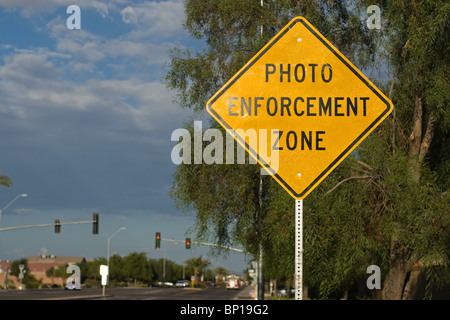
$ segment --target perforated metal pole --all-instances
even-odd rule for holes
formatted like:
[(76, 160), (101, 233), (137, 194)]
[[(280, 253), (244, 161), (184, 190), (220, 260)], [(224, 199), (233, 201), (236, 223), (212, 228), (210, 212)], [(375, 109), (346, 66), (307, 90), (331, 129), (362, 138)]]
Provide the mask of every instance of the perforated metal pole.
[(295, 200), (295, 300), (302, 300), (302, 295), (303, 287), (302, 280), (303, 258), (303, 200)]
[(259, 209), (257, 221), (258, 225), (258, 234), (260, 237), (259, 243), (259, 247), (257, 277), (257, 300), (264, 300), (264, 290), (263, 257), (263, 249), (261, 239), (261, 232), (262, 226), (261, 228), (262, 220), (262, 205), (263, 201), (262, 199), (263, 187), (263, 183), (262, 176), (260, 176), (259, 197)]

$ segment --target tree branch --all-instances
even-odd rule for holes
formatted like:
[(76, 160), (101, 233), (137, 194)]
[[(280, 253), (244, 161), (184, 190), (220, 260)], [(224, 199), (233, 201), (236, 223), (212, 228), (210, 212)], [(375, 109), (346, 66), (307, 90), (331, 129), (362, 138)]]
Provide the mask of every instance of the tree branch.
[(333, 188), (326, 192), (325, 195), (329, 194), (330, 193), (335, 190), (338, 186), (347, 181), (354, 179), (362, 179), (369, 178), (373, 177), (369, 175), (364, 175), (362, 176), (353, 176), (345, 179), (336, 184)]
[[(419, 65), (419, 70), (417, 76), (417, 87), (414, 99), (413, 125), (413, 129), (409, 138), (409, 148), (410, 146), (409, 155), (412, 162), (417, 162), (420, 149), (422, 136), (423, 114), (423, 102), (422, 100), (423, 96), (421, 88), (423, 81), (423, 70)], [(414, 168), (412, 169), (416, 170), (419, 168)]]
[(369, 169), (369, 170), (373, 170), (373, 168), (369, 166), (369, 165), (364, 162), (360, 160), (357, 160), (358, 163), (363, 166)]
[(420, 148), (419, 159), (419, 163), (422, 163), (425, 156), (427, 154), (433, 138), (435, 129), (435, 121), (436, 123), (434, 112), (432, 112), (429, 117), (428, 119), (426, 132), (422, 141)]

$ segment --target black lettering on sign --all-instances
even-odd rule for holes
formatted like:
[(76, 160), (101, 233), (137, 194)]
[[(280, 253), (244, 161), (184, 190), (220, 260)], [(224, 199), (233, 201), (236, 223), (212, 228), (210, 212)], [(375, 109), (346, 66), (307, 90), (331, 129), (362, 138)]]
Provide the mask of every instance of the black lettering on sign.
[(288, 110), (287, 111), (287, 115), (290, 116), (291, 116), (290, 110), (289, 108), (291, 103), (291, 99), (288, 97), (281, 97), (281, 116), (284, 116), (284, 109)]
[[(296, 82), (300, 83), (304, 82), (308, 74), (308, 79), (314, 84), (319, 77), (316, 74), (317, 70), (320, 70), (320, 78), (323, 82), (328, 83), (332, 80), (333, 73), (332, 70), (332, 66), (329, 64), (324, 64), (320, 66), (316, 63), (309, 63), (306, 68), (303, 63), (298, 63), (293, 67), (291, 67), (291, 64), (286, 64), (280, 63), (278, 69), (276, 64), (265, 64), (265, 82), (269, 82), (269, 79), (276, 81), (279, 79), (279, 83), (287, 82), (291, 82), (291, 78), (295, 79)], [(278, 72), (279, 76), (278, 78), (273, 78), (269, 76), (274, 75)], [(293, 69), (293, 76), (290, 74)]]
[(319, 142), (322, 142), (323, 140), (324, 139), (319, 136), (326, 133), (324, 132), (326, 131), (317, 131), (316, 134), (316, 150), (320, 150), (324, 151), (325, 149), (325, 147), (321, 147), (319, 146)]
[[(295, 80), (298, 82), (303, 82), (305, 80), (306, 72), (305, 68), (303, 64), (297, 64), (295, 67), (294, 73), (295, 75)], [(299, 75), (298, 70), (300, 66), (302, 69), (302, 77), (301, 79), (297, 76)]]
[(301, 150), (312, 150), (325, 151), (326, 147), (322, 144), (324, 139), (325, 131), (315, 131), (317, 132), (310, 131), (306, 132), (302, 131), (298, 134), (294, 131), (288, 131), (284, 139), (283, 137), (283, 131), (274, 131), (274, 133), (278, 135), (275, 142), (272, 147), (272, 150), (283, 150), (284, 146), (286, 146), (288, 150), (292, 151), (297, 149), (299, 145)]
[[(295, 150), (297, 146), (297, 135), (295, 131), (290, 131), (287, 133), (286, 140), (286, 144), (288, 149), (291, 150)], [(294, 136), (292, 146), (291, 143), (290, 136)]]
[[(321, 77), (322, 75), (322, 80), (327, 83), (331, 81), (332, 77), (332, 70), (331, 65), (327, 64), (325, 64), (322, 66)], [(329, 73), (328, 78), (325, 78), (325, 71), (326, 67), (329, 71), (328, 71)]]
[(249, 98), (248, 103), (248, 105), (246, 99), (243, 97), (241, 97), (241, 116), (244, 115), (244, 107), (247, 112), (248, 115), (251, 116), (251, 98)]
[(297, 105), (298, 107), (298, 101), (304, 102), (304, 99), (301, 97), (297, 97), (294, 101), (294, 112), (296, 116), (302, 116), (304, 113), (304, 111), (298, 112)]
[[(277, 109), (278, 105), (277, 104), (277, 99), (273, 97), (269, 97), (267, 101), (267, 112), (269, 116), (275, 116), (277, 113)], [(273, 101), (274, 101), (274, 111), (273, 114), (270, 110), (270, 102)]]
[(272, 150), (283, 150), (283, 148), (278, 146), (280, 140), (283, 133), (283, 131), (275, 131), (272, 133), (278, 134), (278, 137), (277, 137), (275, 142), (273, 146), (272, 145)]
[(308, 65), (312, 67), (312, 82), (315, 82), (315, 67), (319, 65), (317, 64), (310, 64)]
[(337, 110), (343, 106), (339, 103), (340, 100), (344, 100), (344, 98), (342, 97), (335, 97), (335, 116), (342, 116), (346, 115), (343, 113), (341, 113)]
[(257, 116), (262, 113), (272, 117), (275, 116), (295, 116), (320, 117), (324, 116), (347, 117), (351, 117), (366, 116), (369, 97), (278, 97), (271, 97), (267, 98), (261, 97), (228, 97), (228, 116)]
[(232, 112), (232, 108), (236, 107), (237, 106), (233, 104), (233, 100), (237, 100), (239, 98), (235, 97), (230, 97), (229, 100), (229, 116), (236, 116), (240, 115), (238, 113), (234, 113)]
[(268, 82), (269, 74), (274, 74), (276, 70), (276, 66), (273, 64), (266, 64), (266, 77), (265, 82)]
[(312, 133), (313, 132), (309, 131), (309, 140), (306, 136), (306, 133), (302, 131), (301, 134), (302, 134), (301, 145), (301, 150), (304, 150), (305, 145), (305, 141), (308, 146), (309, 150), (313, 149), (312, 148)]
[(287, 81), (290, 82), (290, 64), (287, 65), (287, 70), (284, 70), (283, 65), (284, 64), (280, 64), (280, 82), (283, 82), (283, 75), (286, 75), (287, 77)]
[(254, 115), (257, 116), (258, 114), (258, 108), (261, 107), (261, 103), (260, 105), (258, 101), (260, 100), (264, 100), (264, 98), (262, 97), (255, 97), (255, 104), (254, 102), (255, 110)]

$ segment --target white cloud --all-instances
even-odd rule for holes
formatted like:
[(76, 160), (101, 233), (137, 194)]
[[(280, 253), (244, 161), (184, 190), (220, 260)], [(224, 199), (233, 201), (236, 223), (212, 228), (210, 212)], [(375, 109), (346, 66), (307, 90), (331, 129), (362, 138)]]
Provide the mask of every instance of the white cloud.
[(30, 121), (37, 117), (42, 119), (56, 110), (74, 110), (94, 112), (98, 114), (106, 114), (111, 123), (103, 123), (106, 127), (111, 126), (106, 130), (113, 130), (115, 121), (125, 123), (133, 130), (151, 131), (177, 114), (178, 108), (171, 102), (172, 96), (160, 82), (148, 82), (136, 77), (122, 80), (104, 79), (90, 79), (85, 82), (77, 83), (63, 78), (62, 74), (69, 71), (61, 67), (57, 67), (51, 61), (52, 53), (42, 54), (19, 53), (6, 58), (4, 66), (0, 66), (0, 94), (2, 98), (2, 113), (7, 113), (11, 116)]
[(13, 214), (24, 215), (29, 214), (32, 210), (28, 208), (17, 208), (10, 210), (15, 213)]
[[(112, 11), (120, 14), (124, 23), (137, 25), (140, 29), (139, 34), (166, 36), (169, 34), (174, 34), (182, 30), (182, 23), (184, 19), (184, 12), (183, 5), (181, 0), (156, 1), (146, 1), (142, 2), (138, 1), (122, 0), (78, 0), (74, 2), (73, 0), (0, 0), (0, 7), (10, 10), (20, 10), (23, 16), (28, 18), (32, 18), (45, 12), (53, 12), (58, 9), (66, 8), (70, 5), (77, 4), (80, 8), (83, 22), (83, 10), (90, 9), (94, 9), (104, 18), (111, 15)], [(60, 15), (64, 18), (69, 17), (64, 9)]]
[(22, 53), (24, 54), (19, 54), (6, 58), (6, 65), (0, 69), (0, 78), (8, 79), (21, 84), (31, 84), (34, 78), (42, 80), (52, 79), (56, 77), (60, 74), (60, 71), (56, 69), (52, 63), (48, 61), (45, 55), (40, 54)]
[[(109, 17), (108, 22), (132, 31), (118, 35), (107, 32), (96, 33), (86, 28), (72, 32), (65, 26), (65, 10), (52, 15), (46, 27), (41, 28), (43, 42), (34, 46), (18, 45), (14, 42), (1, 44), (0, 69), (0, 147), (9, 155), (3, 159), (2, 168), (14, 178), (15, 184), (28, 183), (30, 188), (27, 192), (41, 194), (42, 201), (52, 208), (57, 200), (60, 206), (78, 206), (79, 202), (96, 204), (100, 202), (116, 207), (118, 203), (134, 203), (141, 208), (145, 208), (150, 195), (156, 199), (153, 203), (161, 203), (167, 190), (162, 188), (171, 179), (166, 175), (173, 167), (170, 158), (170, 132), (180, 126), (189, 111), (180, 110), (173, 102), (173, 97), (160, 82), (161, 64), (168, 59), (167, 52), (180, 38), (182, 11), (181, 1), (149, 2), (134, 4), (128, 1), (103, 1), (107, 6)], [(15, 2), (0, 0), (0, 6), (25, 10), (25, 0)], [(134, 23), (125, 25), (120, 14), (127, 6), (130, 14), (124, 19)], [(46, 4), (50, 6), (62, 3), (55, 0), (36, 0), (36, 3)], [(115, 179), (116, 173), (121, 181), (120, 187)], [(75, 3), (81, 7), (83, 16), (83, 1)], [(45, 200), (49, 193), (53, 195), (51, 199)], [(98, 23), (103, 23), (103, 19), (97, 17)], [(149, 185), (156, 185), (150, 190)]]
[[(123, 1), (106, 1), (84, 0), (79, 0), (75, 1), (71, 0), (0, 0), (0, 6), (8, 10), (19, 9), (24, 17), (30, 18), (40, 14), (43, 12), (51, 12), (55, 10), (60, 7), (67, 7), (74, 4), (78, 5), (82, 10), (87, 8), (92, 9), (92, 8), (96, 9), (99, 14), (103, 17), (107, 16), (109, 12), (109, 8), (114, 8), (117, 3), (121, 3)], [(63, 13), (66, 14), (65, 10)]]
[(129, 6), (122, 11), (122, 19), (128, 23), (132, 23), (137, 25), (137, 28), (129, 34), (134, 38), (141, 38), (151, 36), (161, 36), (165, 37), (169, 35), (175, 35), (183, 31), (182, 26), (184, 19), (184, 9), (181, 1), (165, 1), (157, 2), (150, 1), (140, 3), (134, 6)]
[(122, 21), (127, 24), (136, 24), (137, 22), (137, 18), (135, 13), (132, 7), (128, 6), (122, 10), (121, 13), (122, 17)]
[(49, 22), (47, 26), (51, 36), (56, 42), (55, 48), (59, 54), (71, 55), (72, 59), (71, 64), (77, 62), (90, 64), (104, 61), (109, 58), (121, 58), (126, 59), (120, 66), (116, 65), (115, 67), (122, 67), (139, 63), (140, 67), (155, 65), (161, 65), (169, 59), (168, 51), (176, 45), (166, 40), (162, 41), (158, 41), (152, 37), (148, 38), (147, 32), (133, 31), (116, 38), (111, 38), (94, 34), (82, 29), (75, 32), (69, 32), (61, 20), (57, 18)]

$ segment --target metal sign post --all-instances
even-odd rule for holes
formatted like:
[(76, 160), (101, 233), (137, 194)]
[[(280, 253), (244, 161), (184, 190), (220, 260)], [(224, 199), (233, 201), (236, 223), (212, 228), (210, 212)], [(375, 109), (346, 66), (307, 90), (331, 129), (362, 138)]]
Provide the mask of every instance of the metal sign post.
[(22, 290), (23, 289), (22, 284), (22, 280), (24, 277), (24, 273), (25, 275), (26, 271), (25, 269), (24, 271), (25, 265), (21, 264), (19, 266), (20, 271), (19, 276), (19, 290)]
[(295, 203), (295, 300), (302, 300), (303, 282), (302, 283), (303, 259), (303, 200), (297, 200), (296, 198)]

